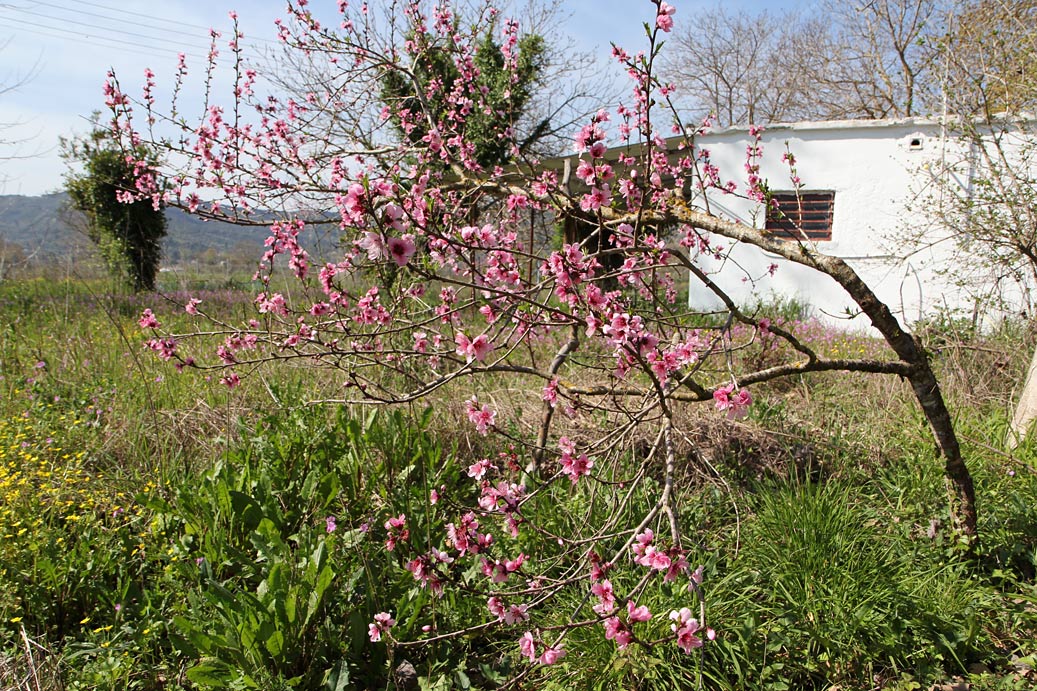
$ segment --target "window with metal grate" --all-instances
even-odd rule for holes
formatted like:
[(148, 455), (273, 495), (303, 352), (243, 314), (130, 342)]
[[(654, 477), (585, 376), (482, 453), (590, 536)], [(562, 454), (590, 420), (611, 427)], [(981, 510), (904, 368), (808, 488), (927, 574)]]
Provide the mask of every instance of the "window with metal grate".
[(765, 231), (778, 239), (792, 240), (827, 241), (832, 240), (832, 226), (835, 191), (797, 191), (787, 192), (781, 191), (771, 193), (772, 204), (768, 209), (765, 227)]

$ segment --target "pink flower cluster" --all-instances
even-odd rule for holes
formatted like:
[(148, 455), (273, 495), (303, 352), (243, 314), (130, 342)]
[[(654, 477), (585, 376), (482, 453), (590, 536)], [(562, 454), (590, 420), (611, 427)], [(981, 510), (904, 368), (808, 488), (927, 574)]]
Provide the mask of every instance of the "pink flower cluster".
[(628, 600), (626, 621), (621, 620), (618, 616), (610, 617), (603, 622), (606, 640), (614, 640), (620, 650), (626, 648), (633, 639), (632, 623), (645, 622), (651, 619), (652, 615), (646, 606), (636, 606), (633, 600)]
[(486, 512), (499, 512), (505, 514), (505, 526), (512, 537), (518, 537), (518, 525), (520, 520), (519, 509), (520, 504), (526, 494), (526, 489), (524, 485), (501, 481), (494, 485), (487, 481), (483, 481), (481, 488), (481, 494), (478, 500), (478, 505)]
[(387, 633), (397, 623), (388, 612), (380, 612), (374, 616), (374, 621), (369, 624), (369, 637), (372, 642), (376, 642), (380, 641), (383, 633)]
[(455, 334), (456, 352), (459, 356), (465, 357), (468, 363), (474, 361), (483, 362), (487, 356), (494, 348), (486, 334), (481, 334), (470, 340), (464, 333), (459, 331)]
[(591, 593), (600, 599), (598, 603), (592, 606), (593, 610), (600, 615), (606, 615), (611, 613), (615, 610), (616, 604), (616, 598), (613, 589), (612, 583), (607, 579), (603, 579), (591, 585)]
[(160, 324), (157, 318), (153, 313), (151, 309), (145, 309), (142, 314), (142, 315), (138, 321), (139, 326), (142, 328), (160, 328)]
[(656, 21), (656, 27), (665, 32), (670, 32), (674, 24), (672, 16), (677, 12), (674, 7), (663, 1), (659, 5)]
[(642, 533), (637, 535), (631, 549), (634, 555), (634, 562), (642, 566), (650, 568), (655, 571), (665, 571), (664, 580), (668, 582), (676, 579), (679, 574), (685, 572), (689, 567), (683, 552), (679, 547), (673, 546), (666, 550), (660, 550), (653, 544), (655, 538), (654, 533), (651, 529), (647, 529)]
[(490, 578), (493, 583), (498, 584), (506, 582), (511, 574), (519, 570), (525, 562), (527, 557), (520, 553), (517, 558), (510, 560), (491, 560), (484, 558), (482, 560), (481, 570), (484, 576)]
[[(556, 663), (560, 659), (565, 656), (566, 652), (560, 644), (556, 646), (547, 646), (543, 643), (535, 638), (532, 633), (527, 631), (519, 640), (520, 652), (522, 656), (527, 658), (532, 662), (538, 662), (543, 665), (551, 665)], [(538, 655), (538, 650), (543, 647), (543, 651)]]
[(448, 565), (455, 560), (442, 550), (432, 547), (428, 554), (422, 554), (407, 563), (406, 569), (411, 572), (415, 580), (420, 582), (423, 588), (427, 587), (436, 595), (442, 594), (445, 582), (438, 568), (439, 564)]
[(400, 514), (399, 516), (390, 518), (385, 522), (384, 527), (387, 532), (387, 538), (385, 542), (385, 546), (388, 551), (393, 551), (399, 542), (405, 541), (409, 539), (409, 530), (406, 524), (406, 518), (405, 514)]
[(595, 463), (584, 453), (576, 455), (576, 445), (572, 440), (565, 436), (559, 438), (559, 445), (561, 452), (560, 462), (562, 467), (562, 472), (570, 478), (572, 484), (576, 484), (580, 477), (588, 476)]
[(494, 425), (496, 416), (496, 412), (484, 404), (480, 406), (477, 397), (474, 396), (466, 402), (466, 411), (469, 419), (476, 427), (478, 433), (485, 436)]
[(446, 525), (448, 543), (459, 552), (458, 556), (463, 557), (467, 553), (476, 554), (489, 548), (493, 541), (492, 535), (478, 532), (479, 523), (473, 512), (467, 512), (457, 524), (451, 522)]
[(489, 598), (487, 605), (489, 611), (501, 621), (508, 625), (523, 622), (528, 620), (529, 616), (527, 612), (528, 605), (524, 604), (518, 605), (505, 605), (496, 595)]
[(742, 388), (735, 393), (735, 385), (732, 383), (718, 389), (712, 394), (717, 410), (721, 412), (726, 412), (729, 420), (744, 419), (748, 414), (748, 409), (752, 402), (751, 393), (746, 389)]

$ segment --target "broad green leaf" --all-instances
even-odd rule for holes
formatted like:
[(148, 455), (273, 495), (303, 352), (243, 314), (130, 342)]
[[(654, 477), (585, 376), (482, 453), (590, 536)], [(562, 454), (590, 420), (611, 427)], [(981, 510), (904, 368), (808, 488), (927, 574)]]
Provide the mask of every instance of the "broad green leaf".
[(235, 675), (229, 666), (219, 661), (212, 660), (201, 662), (185, 671), (187, 678), (192, 682), (201, 686), (220, 688), (227, 688), (234, 679)]
[(264, 644), (271, 655), (278, 659), (282, 659), (284, 648), (284, 637), (280, 630), (275, 630), (266, 640)]

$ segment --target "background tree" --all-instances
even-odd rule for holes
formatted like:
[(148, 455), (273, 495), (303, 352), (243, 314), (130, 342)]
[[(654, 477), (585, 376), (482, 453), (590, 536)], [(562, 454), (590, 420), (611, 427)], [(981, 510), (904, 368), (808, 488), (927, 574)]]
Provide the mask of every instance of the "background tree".
[[(423, 53), (421, 62), (411, 66), (411, 74), (405, 77), (397, 70), (385, 73), (380, 97), (400, 138), (416, 146), (431, 134), (430, 124), (452, 120), (452, 109), (462, 108), (471, 100), (468, 90), (474, 86), (483, 93), (484, 108), (474, 111), (466, 118), (464, 132), (459, 132), (474, 148), (474, 159), (483, 169), (505, 164), (513, 158), (512, 143), (498, 135), (502, 126), (515, 126), (525, 112), (545, 65), (546, 52), (544, 38), (529, 34), (518, 37), (510, 55), (505, 56), (494, 36), (496, 27), (491, 23), (477, 47), (472, 66), (478, 72), (472, 83), (461, 79), (460, 69), (449, 53), (441, 49), (430, 50)], [(519, 145), (518, 151), (528, 150), (551, 126), (548, 120), (536, 124)], [(405, 113), (421, 113), (422, 120), (408, 123), (400, 116)], [(516, 61), (511, 70), (504, 63), (509, 59)], [(421, 108), (420, 99), (426, 99), (426, 108)]]
[(712, 113), (718, 126), (726, 126), (817, 118), (831, 97), (826, 97), (823, 83), (812, 78), (822, 72), (833, 48), (829, 26), (792, 11), (775, 14), (765, 11), (756, 14), (719, 7), (703, 14), (695, 26), (683, 26), (672, 39), (677, 46), (666, 54), (663, 69), (665, 78), (677, 85), (675, 100), (683, 108), (687, 108), (698, 118)]
[(22, 246), (16, 243), (9, 242), (3, 238), (0, 238), (0, 282), (7, 280), (11, 277), (14, 272), (28, 264), (30, 258), (29, 257)]
[[(13, 160), (32, 157), (36, 153), (23, 153), (19, 148), (35, 136), (17, 134), (18, 129), (24, 126), (24, 122), (13, 121), (15, 122), (0, 122), (0, 161)], [(35, 65), (23, 73), (5, 73), (0, 76), (0, 97), (18, 89), (31, 80), (36, 74), (39, 65)], [(0, 54), (7, 49), (10, 39), (0, 42)], [(8, 181), (6, 176), (0, 176), (0, 189)]]
[[(1033, 0), (979, 0), (961, 5), (947, 21), (947, 32), (933, 42), (940, 55), (942, 113), (945, 118), (949, 145), (940, 161), (925, 178), (925, 209), (932, 225), (907, 234), (919, 246), (940, 243), (954, 254), (957, 278), (965, 287), (975, 287), (977, 304), (1020, 305), (1024, 316), (1033, 319), (1034, 298), (1031, 292), (1037, 281), (1037, 107), (1037, 6)], [(1008, 441), (1011, 447), (1025, 434), (1037, 412), (1037, 354), (1034, 355), (1015, 412)]]
[(135, 291), (154, 291), (161, 255), (161, 242), (166, 233), (166, 220), (159, 196), (143, 198), (134, 196), (144, 190), (158, 192), (158, 183), (152, 168), (156, 163), (154, 156), (142, 144), (130, 149), (130, 155), (108, 131), (96, 126), (88, 137), (63, 142), (65, 160), (70, 165), (82, 165), (82, 173), (68, 172), (65, 182), (71, 205), (86, 215), (88, 236), (97, 246), (106, 265), (112, 275), (127, 280)]
[(781, 14), (732, 12), (721, 6), (702, 16), (702, 25), (686, 26), (675, 37), (678, 48), (668, 53), (662, 76), (678, 85), (675, 99), (699, 118), (712, 112), (720, 126), (759, 124), (784, 121), (867, 118), (908, 117), (922, 113), (932, 105), (936, 85), (933, 67), (937, 52), (930, 38), (942, 35), (943, 18), (937, 0), (877, 0), (865, 3), (817, 2), (811, 7)]

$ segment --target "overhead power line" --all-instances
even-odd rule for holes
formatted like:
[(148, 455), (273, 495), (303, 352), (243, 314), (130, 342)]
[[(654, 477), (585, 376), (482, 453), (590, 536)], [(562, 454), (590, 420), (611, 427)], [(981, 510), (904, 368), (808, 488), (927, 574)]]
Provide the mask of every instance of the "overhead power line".
[[(54, 31), (71, 32), (66, 26), (74, 26), (85, 27), (91, 33), (110, 40), (122, 41), (147, 48), (153, 47), (172, 49), (185, 52), (195, 50), (207, 55), (210, 47), (210, 39), (206, 36), (176, 31), (176, 33), (190, 36), (189, 40), (171, 36), (164, 36), (159, 33), (142, 32), (138, 29), (129, 30), (113, 25), (109, 22), (83, 21), (69, 17), (59, 17), (49, 14), (39, 13), (9, 4), (0, 4), (0, 10), (5, 10), (15, 14), (14, 22)], [(244, 50), (260, 50), (243, 40), (240, 44)], [(223, 54), (227, 54), (227, 47), (218, 42), (217, 46)], [(160, 27), (152, 30), (160, 32), (169, 31)], [(147, 44), (138, 43), (141, 39), (152, 42)]]
[[(154, 43), (137, 43), (133, 39), (150, 41), (165, 45), (167, 50), (188, 49), (195, 49), (207, 53), (208, 43), (201, 43), (191, 44), (182, 40), (177, 40), (143, 32), (129, 32), (92, 22), (78, 21), (74, 19), (61, 18), (14, 8), (4, 5), (2, 8), (41, 19), (50, 20), (59, 24), (34, 21), (22, 17), (17, 20), (23, 24), (52, 30), (76, 33), (74, 29), (65, 29), (64, 26), (83, 27), (90, 33), (117, 41), (125, 41), (129, 44), (145, 47), (153, 47), (163, 48), (163, 46), (154, 46)], [(114, 34), (113, 38), (102, 34)]]
[[(54, 38), (67, 41), (73, 39), (79, 43), (110, 49), (114, 48), (138, 55), (164, 59), (174, 59), (181, 51), (187, 57), (197, 60), (206, 60), (206, 57), (180, 50), (151, 45), (138, 44), (121, 39), (110, 38), (102, 36), (93, 36), (87, 33), (42, 25), (37, 25), (43, 28), (34, 28), (24, 23), (18, 30), (27, 33)], [(227, 64), (221, 64), (220, 68), (228, 68)]]
[[(145, 18), (152, 21), (156, 20), (173, 25), (177, 25), (191, 29), (199, 29), (205, 32), (209, 31), (211, 27), (188, 23), (164, 17), (158, 17), (152, 14), (136, 12), (86, 0), (77, 0), (76, 5), (84, 5), (114, 12), (120, 15), (130, 15)], [(80, 11), (76, 6), (72, 7), (62, 6), (40, 0), (36, 0), (34, 4), (46, 5), (72, 11)], [(251, 38), (250, 41), (255, 42), (274, 44), (279, 44), (280, 42), (276, 40), (260, 38)]]
[[(133, 12), (110, 7), (96, 3), (83, 1), (71, 6), (43, 0), (32, 0), (32, 6), (42, 6), (75, 14), (99, 18), (109, 22), (114, 22), (126, 25), (138, 26), (166, 33), (181, 35), (197, 40), (209, 41), (209, 30), (219, 27), (207, 27), (182, 22), (164, 17)], [(276, 40), (246, 36), (241, 41), (242, 45), (255, 44), (279, 44)], [(116, 13), (115, 16), (84, 10), (80, 5), (86, 5)], [(125, 14), (146, 19), (146, 22), (127, 19)], [(31, 11), (12, 5), (6, 5), (24, 12)]]
[[(68, 29), (41, 23), (20, 19), (19, 24), (20, 30), (67, 40), (71, 38), (77, 41), (109, 48), (133, 47), (143, 51), (147, 55), (155, 55), (160, 52), (170, 56), (175, 56), (181, 52), (194, 59), (201, 60), (207, 60), (207, 55), (201, 55), (180, 48), (137, 42), (124, 37), (113, 37), (87, 31)], [(218, 61), (226, 65), (228, 58), (222, 54)]]

